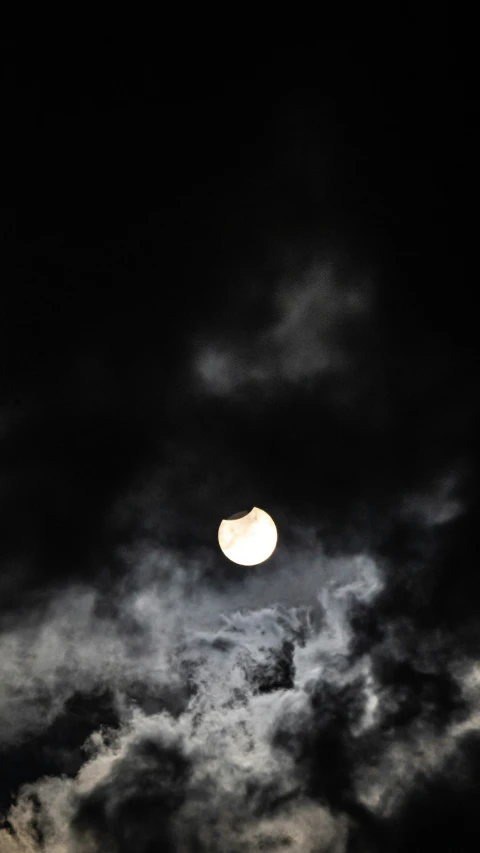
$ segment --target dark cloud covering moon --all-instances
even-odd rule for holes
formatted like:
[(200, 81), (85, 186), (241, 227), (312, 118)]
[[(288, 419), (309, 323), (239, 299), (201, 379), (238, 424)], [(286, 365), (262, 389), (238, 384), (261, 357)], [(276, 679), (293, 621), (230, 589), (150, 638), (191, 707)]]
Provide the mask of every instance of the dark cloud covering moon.
[[(14, 203), (2, 212), (2, 299), (0, 347), (0, 853), (399, 853), (406, 850), (478, 850), (480, 663), (478, 536), (478, 348), (468, 249), (474, 231), (451, 196), (453, 170), (474, 161), (467, 71), (454, 66), (441, 23), (417, 21), (413, 33), (406, 23), (370, 50), (365, 40), (320, 38), (312, 50), (300, 44), (289, 51), (256, 45), (246, 72), (231, 53), (184, 46), (181, 66), (145, 49), (93, 44), (88, 64), (80, 47), (38, 55), (14, 44), (5, 46), (8, 163), (15, 164)], [(266, 563), (248, 568), (228, 561), (217, 546), (219, 521), (254, 505), (271, 512), (279, 532), (278, 548)]]

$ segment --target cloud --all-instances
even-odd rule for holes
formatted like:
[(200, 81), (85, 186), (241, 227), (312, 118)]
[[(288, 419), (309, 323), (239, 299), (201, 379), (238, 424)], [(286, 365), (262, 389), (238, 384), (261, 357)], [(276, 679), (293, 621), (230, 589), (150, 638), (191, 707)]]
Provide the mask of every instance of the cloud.
[(415, 522), (421, 521), (429, 526), (441, 525), (451, 521), (463, 513), (465, 507), (459, 493), (465, 477), (465, 472), (461, 470), (463, 466), (458, 466), (457, 471), (450, 471), (442, 475), (439, 474), (423, 488), (403, 494), (401, 500), (400, 515)]
[[(327, 557), (317, 545), (310, 548), (288, 548), (272, 574), (254, 572), (217, 589), (202, 571), (201, 563), (160, 548), (143, 554), (111, 594), (110, 609), (102, 611), (100, 594), (86, 587), (67, 590), (3, 637), (1, 715), (3, 743), (20, 743), (60, 718), (75, 690), (110, 689), (116, 713), (107, 726), (93, 719), (89, 736), (82, 739), (80, 764), (72, 770), (59, 757), (56, 771), (22, 786), (0, 832), (0, 853), (36, 853), (43, 848), (59, 853), (149, 852), (157, 847), (182, 853), (273, 850), (298, 850), (302, 853), (346, 853), (351, 837), (364, 838), (367, 850), (389, 848), (393, 829), (421, 775), (433, 780), (462, 743), (477, 702), (477, 670), (451, 667), (439, 641), (435, 652), (430, 634), (417, 635), (415, 652), (403, 676), (411, 635), (402, 622), (389, 619), (377, 639), (363, 653), (355, 648), (364, 624), (354, 618), (358, 608), (379, 609), (387, 578), (371, 555)], [(458, 711), (445, 704), (445, 692), (455, 685)], [(460, 681), (467, 685), (462, 710)]]
[[(195, 586), (186, 566), (178, 566), (173, 555), (160, 552), (152, 556), (117, 590), (118, 604), (113, 615), (100, 615), (98, 592), (78, 587), (63, 592), (40, 613), (32, 614), (3, 637), (1, 715), (3, 744), (22, 742), (60, 717), (70, 696), (79, 690), (111, 689), (117, 711), (117, 733), (94, 731), (84, 748), (84, 763), (74, 777), (52, 777), (25, 785), (9, 813), (9, 828), (0, 831), (0, 850), (36, 850), (42, 838), (52, 851), (76, 842), (79, 850), (130, 849), (131, 833), (137, 833), (136, 850), (147, 850), (152, 838), (176, 850), (194, 843), (212, 851), (221, 849), (228, 839), (241, 850), (256, 850), (261, 842), (268, 849), (274, 838), (301, 838), (305, 848), (314, 850), (314, 836), (321, 826), (330, 846), (337, 820), (303, 793), (290, 756), (275, 748), (273, 732), (293, 702), (308, 720), (307, 679), (317, 679), (331, 652), (345, 656), (349, 638), (347, 614), (349, 595), (371, 596), (380, 585), (372, 562), (365, 558), (331, 560), (318, 554), (316, 573), (307, 556), (291, 556), (297, 563), (297, 602), (292, 606), (293, 588), (287, 566), (279, 567), (277, 581), (255, 576), (220, 592), (199, 577)], [(314, 588), (325, 593), (318, 607), (321, 626), (312, 621), (310, 602)], [(178, 798), (172, 796), (173, 779), (178, 772)], [(329, 608), (325, 595), (327, 586), (335, 603)], [(292, 797), (297, 804), (282, 808)], [(278, 603), (272, 604), (273, 589)]]
[[(269, 395), (285, 385), (304, 384), (319, 378), (333, 379), (344, 384), (348, 375), (359, 373), (352, 347), (359, 356), (357, 338), (371, 328), (374, 303), (372, 283), (367, 277), (353, 276), (339, 269), (335, 263), (317, 261), (301, 272), (292, 281), (292, 275), (283, 274), (276, 283), (270, 305), (269, 320), (259, 331), (253, 328), (250, 334), (233, 332), (226, 341), (224, 331), (218, 331), (218, 340), (207, 344), (197, 344), (194, 355), (194, 370), (208, 393), (220, 396), (226, 396), (257, 385)], [(234, 328), (235, 317), (226, 319), (226, 328)], [(250, 309), (255, 314), (255, 300)]]
[[(239, 497), (224, 471), (226, 457), (235, 476), (241, 465), (231, 444), (218, 442), (207, 417), (204, 443), (172, 440), (151, 481), (129, 490), (129, 501), (120, 493), (110, 516), (113, 526), (132, 525), (132, 539), (115, 551), (118, 578), (95, 585), (67, 580), (32, 599), (13, 619), (5, 617), (0, 642), (0, 748), (6, 764), (23, 755), (24, 765), (1, 790), (5, 811), (0, 837), (0, 853), (36, 853), (43, 848), (60, 853), (148, 852), (159, 847), (182, 853), (252, 853), (264, 849), (346, 853), (354, 839), (368, 850), (394, 850), (399, 815), (413, 815), (409, 798), (422, 784), (448, 787), (447, 768), (478, 722), (478, 692), (475, 686), (475, 649), (465, 650), (453, 630), (433, 624), (422, 603), (443, 586), (435, 566), (444, 531), (461, 516), (465, 502), (459, 477), (451, 472), (405, 490), (391, 489), (385, 499), (392, 529), (403, 541), (376, 551), (360, 536), (353, 542), (322, 543), (319, 519), (302, 525), (300, 511), (284, 525), (282, 546), (271, 563), (249, 570), (223, 569), (211, 547), (211, 526), (207, 548), (168, 539), (178, 520), (170, 495), (181, 495), (183, 519), (190, 499), (199, 528), (208, 529), (199, 506), (206, 494)], [(371, 328), (373, 305), (370, 286), (341, 284), (333, 264), (311, 267), (291, 293), (285, 283), (276, 288), (266, 329), (227, 347), (230, 366), (223, 380), (203, 370), (205, 349), (197, 348), (195, 368), (203, 376), (204, 390), (229, 399), (237, 388), (246, 394), (336, 378), (324, 392), (352, 402), (363, 382), (355, 341)], [(210, 345), (212, 353), (221, 350), (221, 336)], [(312, 489), (319, 490), (315, 471), (311, 470)]]

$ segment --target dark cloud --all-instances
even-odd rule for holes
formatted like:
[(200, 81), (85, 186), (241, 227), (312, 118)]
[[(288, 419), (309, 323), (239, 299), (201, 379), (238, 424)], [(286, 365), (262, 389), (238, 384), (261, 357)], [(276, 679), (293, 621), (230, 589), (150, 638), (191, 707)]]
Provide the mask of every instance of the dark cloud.
[(3, 775), (0, 791), (0, 808), (2, 812), (8, 808), (12, 797), (22, 784), (34, 782), (42, 775), (53, 776), (75, 776), (84, 762), (85, 756), (82, 748), (87, 738), (95, 731), (102, 729), (115, 729), (119, 721), (114, 706), (113, 697), (110, 691), (100, 692), (94, 691), (83, 694), (78, 691), (72, 693), (66, 700), (59, 715), (55, 717), (51, 723), (26, 740), (9, 746), (3, 744), (0, 752), (2, 764), (10, 769), (8, 773)]
[(112, 847), (120, 853), (136, 849), (141, 853), (149, 853), (159, 847), (167, 853), (176, 849), (170, 825), (175, 813), (181, 806), (185, 796), (185, 783), (189, 768), (186, 760), (175, 746), (163, 745), (157, 741), (144, 739), (114, 765), (107, 783), (98, 785), (94, 790), (82, 799), (73, 822), (73, 832), (84, 839), (81, 843), (86, 850), (92, 838), (94, 847), (100, 849)]
[(408, 849), (414, 844), (420, 848), (425, 847), (442, 851), (453, 849), (462, 850), (473, 850), (478, 843), (480, 836), (478, 823), (476, 789), (479, 771), (479, 745), (477, 732), (473, 732), (461, 738), (456, 750), (431, 777), (420, 774), (408, 794), (400, 811), (391, 822), (392, 850), (397, 851)]

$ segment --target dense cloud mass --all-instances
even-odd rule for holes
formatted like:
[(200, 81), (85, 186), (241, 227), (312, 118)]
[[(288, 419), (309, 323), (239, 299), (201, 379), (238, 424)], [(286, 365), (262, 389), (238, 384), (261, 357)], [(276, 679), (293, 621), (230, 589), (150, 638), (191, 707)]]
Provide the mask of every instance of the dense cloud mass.
[[(406, 662), (405, 640), (392, 622), (389, 632), (367, 653), (354, 653), (351, 609), (373, 607), (383, 589), (382, 573), (369, 556), (326, 558), (318, 545), (310, 555), (292, 552), (268, 579), (270, 605), (253, 606), (268, 594), (263, 577), (247, 578), (221, 592), (213, 592), (201, 577), (201, 566), (180, 565), (159, 550), (134, 571), (122, 593), (115, 620), (95, 616), (95, 596), (91, 590), (70, 589), (34, 624), (24, 624), (2, 639), (2, 717), (11, 724), (1, 732), (3, 742), (18, 742), (43, 730), (76, 692), (110, 689), (116, 720), (93, 731), (81, 748), (78, 771), (68, 778), (55, 775), (26, 784), (10, 812), (1, 839), (4, 850), (53, 850), (151, 850), (161, 843), (163, 850), (345, 850), (351, 832), (361, 832), (373, 840), (384, 820), (395, 820), (419, 774), (433, 779), (465, 735), (468, 704), (448, 663), (419, 647), (416, 661)], [(288, 581), (293, 573), (297, 592), (296, 606), (288, 606), (293, 593)], [(388, 671), (404, 668), (403, 678), (392, 683)], [(450, 696), (445, 720), (438, 713)], [(55, 757), (60, 767), (68, 761), (68, 754)]]
[[(479, 579), (475, 545), (478, 532), (478, 358), (467, 296), (455, 262), (455, 286), (446, 251), (441, 145), (429, 129), (434, 109), (428, 56), (428, 85), (413, 74), (407, 91), (403, 72), (382, 89), (388, 50), (372, 73), (363, 57), (337, 43), (323, 57), (322, 76), (336, 91), (302, 85), (283, 92), (272, 69), (206, 96), (209, 85), (188, 78), (188, 95), (168, 92), (153, 73), (119, 75), (101, 91), (85, 70), (57, 104), (51, 85), (43, 116), (39, 82), (18, 76), (24, 106), (11, 125), (40, 140), (30, 160), (37, 200), (57, 191), (53, 207), (4, 217), (6, 277), (11, 277), (0, 343), (0, 853), (388, 853), (477, 850), (480, 699)], [(278, 527), (278, 548), (265, 563), (247, 568), (227, 561), (216, 544), (219, 521), (256, 505), (270, 512)], [(54, 178), (59, 139), (65, 148), (65, 169)], [(42, 114), (43, 136), (25, 125)], [(313, 51), (311, 79), (322, 58)]]

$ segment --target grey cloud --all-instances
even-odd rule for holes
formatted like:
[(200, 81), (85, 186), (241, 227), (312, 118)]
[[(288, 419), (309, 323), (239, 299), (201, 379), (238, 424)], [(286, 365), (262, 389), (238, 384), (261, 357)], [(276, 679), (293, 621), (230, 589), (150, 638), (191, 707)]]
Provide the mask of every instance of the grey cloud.
[[(165, 829), (152, 817), (152, 830), (145, 829), (145, 851), (150, 830), (157, 838), (177, 838), (175, 849), (194, 849), (192, 838), (212, 852), (231, 838), (232, 849), (252, 851), (279, 838), (301, 838), (306, 850), (315, 850), (314, 834), (323, 826), (330, 850), (336, 822), (326, 811), (302, 795), (290, 758), (276, 754), (271, 744), (277, 716), (282, 717), (284, 704), (296, 696), (308, 716), (308, 698), (303, 688), (309, 666), (318, 667), (321, 655), (315, 651), (316, 636), (322, 625), (312, 622), (309, 605), (313, 589), (330, 585), (338, 605), (322, 618), (328, 635), (342, 608), (339, 590), (348, 581), (360, 595), (370, 596), (368, 575), (362, 579), (359, 559), (331, 560), (318, 555), (314, 582), (308, 576), (309, 556), (289, 555), (297, 563), (297, 607), (287, 604), (292, 592), (284, 566), (278, 569), (278, 584), (255, 575), (223, 592), (209, 588), (204, 579), (193, 589), (188, 571), (178, 566), (174, 555), (158, 553), (147, 559), (148, 566), (138, 566), (136, 579), (124, 582), (115, 618), (98, 615), (98, 594), (81, 587), (60, 594), (54, 602), (3, 638), (2, 729), (3, 742), (24, 740), (61, 713), (63, 704), (75, 690), (109, 686), (115, 694), (120, 723), (119, 736), (111, 747), (99, 731), (85, 746), (85, 762), (75, 779), (46, 779), (25, 787), (8, 815), (14, 834), (6, 828), (0, 832), (0, 850), (37, 851), (41, 836), (52, 850), (66, 850), (74, 837), (79, 850), (128, 849), (128, 842), (109, 837), (122, 830), (100, 814), (129, 813), (151, 774), (155, 812), (165, 808)], [(177, 816), (168, 796), (163, 807), (161, 775), (153, 769), (168, 755), (178, 755), (184, 767)], [(160, 698), (155, 713), (141, 711), (134, 695), (137, 681)], [(345, 625), (334, 640), (338, 654), (346, 654), (348, 631)], [(168, 701), (160, 702), (169, 690), (183, 695), (172, 716)], [(291, 797), (298, 800), (297, 807), (279, 808)], [(232, 814), (244, 815), (235, 827), (232, 823)], [(124, 833), (133, 832), (134, 816)], [(279, 603), (270, 604), (274, 591)], [(312, 647), (310, 664), (306, 650)]]
[[(273, 392), (283, 383), (302, 383), (318, 377), (334, 377), (343, 382), (346, 375), (353, 371), (358, 376), (352, 349), (354, 337), (365, 333), (371, 324), (374, 303), (372, 283), (367, 278), (351, 277), (337, 268), (333, 262), (316, 262), (295, 280), (286, 275), (277, 282), (272, 301), (270, 321), (264, 329), (239, 339), (234, 333), (228, 343), (223, 343), (221, 332), (216, 342), (197, 346), (194, 356), (194, 369), (203, 382), (207, 391), (221, 396), (230, 394), (250, 384), (257, 385)], [(354, 394), (353, 385), (348, 392)]]
[[(39, 780), (22, 787), (0, 834), (0, 853), (38, 853), (42, 844), (52, 853), (121, 853), (130, 849), (146, 853), (158, 846), (180, 853), (297, 849), (301, 853), (346, 853), (350, 838), (362, 832), (368, 844), (392, 826), (419, 774), (438, 775), (446, 755), (453, 753), (475, 718), (478, 688), (475, 667), (451, 668), (443, 637), (415, 631), (400, 615), (385, 616), (380, 632), (362, 652), (355, 643), (367, 628), (354, 617), (358, 609), (377, 610), (390, 577), (370, 554), (328, 557), (307, 530), (295, 545), (286, 546), (275, 567), (254, 570), (219, 587), (210, 581), (199, 558), (190, 559), (160, 547), (127, 556), (131, 568), (111, 593), (111, 607), (102, 613), (100, 594), (85, 587), (70, 588), (3, 635), (0, 717), (3, 743), (23, 741), (61, 715), (67, 699), (77, 690), (111, 689), (118, 719), (114, 730), (97, 726), (83, 747), (81, 769)], [(449, 690), (460, 693), (466, 670), (469, 675), (463, 715), (444, 702)], [(391, 778), (392, 761), (398, 769), (397, 777)]]
[(399, 515), (415, 522), (419, 521), (429, 526), (437, 526), (451, 521), (463, 513), (465, 508), (461, 493), (466, 479), (465, 465), (458, 465), (456, 470), (450, 470), (443, 474), (439, 474), (424, 488), (405, 492), (401, 500)]

